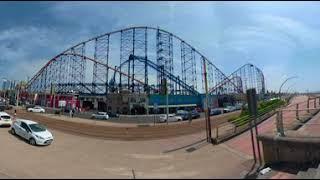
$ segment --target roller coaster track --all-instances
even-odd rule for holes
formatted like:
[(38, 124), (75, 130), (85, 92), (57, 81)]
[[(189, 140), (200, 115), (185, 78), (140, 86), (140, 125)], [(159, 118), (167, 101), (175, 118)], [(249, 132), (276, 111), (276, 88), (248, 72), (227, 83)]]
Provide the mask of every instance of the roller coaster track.
[[(240, 73), (236, 79), (233, 75), (241, 72), (241, 68), (229, 76), (227, 76), (201, 53), (192, 46), (179, 37), (165, 30), (157, 28), (143, 26), (131, 27), (103, 34), (89, 39), (67, 49), (50, 60), (35, 74), (27, 84), (27, 89), (31, 92), (45, 92), (51, 84), (55, 84), (61, 87), (66, 87), (66, 89), (71, 89), (76, 87), (80, 90), (94, 94), (99, 92), (103, 94), (107, 92), (109, 87), (108, 78), (109, 70), (119, 74), (119, 84), (135, 92), (135, 85), (142, 85), (144, 91), (148, 91), (148, 89), (157, 90), (154, 86), (149, 83), (149, 67), (158, 73), (157, 82), (158, 88), (161, 73), (170, 80), (169, 85), (173, 93), (179, 92), (177, 87), (182, 88), (183, 92), (189, 94), (198, 94), (201, 92), (197, 78), (203, 78), (203, 68), (200, 73), (196, 67), (198, 62), (198, 67), (205, 63), (207, 68), (210, 93), (212, 94), (220, 88), (226, 86), (230, 89), (234, 89), (236, 93), (243, 93), (246, 88), (252, 87), (256, 86), (261, 92), (264, 88), (264, 82), (250, 82), (251, 84), (247, 86), (248, 83), (239, 83), (246, 86), (242, 87), (237, 84), (237, 80), (246, 81), (246, 78)], [(120, 34), (120, 60), (119, 65), (109, 63), (110, 47), (112, 41), (111, 36), (115, 36)], [(157, 62), (153, 61), (148, 58), (148, 36), (150, 30), (156, 33), (156, 48)], [(173, 67), (173, 40), (177, 41), (180, 45), (181, 49), (181, 72), (174, 71)], [(85, 82), (85, 72), (87, 59), (93, 63), (93, 82)], [(85, 53), (89, 43), (95, 44), (94, 53), (94, 57), (90, 57)], [(256, 79), (256, 81), (264, 81), (263, 74)], [(254, 73), (262, 73), (261, 70), (255, 67), (258, 71)], [(182, 79), (176, 76), (182, 74)], [(133, 59), (127, 59), (132, 55)], [(196, 61), (199, 57), (200, 61)], [(256, 74), (252, 73), (252, 77)]]

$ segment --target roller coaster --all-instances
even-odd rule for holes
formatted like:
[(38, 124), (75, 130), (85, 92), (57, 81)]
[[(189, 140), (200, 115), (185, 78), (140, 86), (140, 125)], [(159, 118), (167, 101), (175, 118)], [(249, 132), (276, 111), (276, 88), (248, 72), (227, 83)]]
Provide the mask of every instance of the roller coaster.
[(264, 76), (261, 70), (252, 64), (245, 64), (228, 76), (226, 75), (207, 58), (192, 46), (179, 37), (165, 30), (152, 27), (130, 27), (128, 28), (100, 35), (77, 44), (69, 48), (48, 61), (31, 79), (27, 84), (27, 91), (30, 93), (45, 93), (50, 91), (54, 87), (56, 93), (61, 94), (72, 92), (76, 92), (80, 94), (103, 95), (113, 92), (119, 92), (122, 90), (127, 90), (133, 93), (160, 94), (163, 79), (167, 79), (168, 93), (172, 95), (196, 95), (205, 93), (204, 78), (206, 76), (210, 95), (238, 94), (244, 94), (247, 89), (251, 88), (255, 88), (258, 94), (264, 94), (265, 90)]

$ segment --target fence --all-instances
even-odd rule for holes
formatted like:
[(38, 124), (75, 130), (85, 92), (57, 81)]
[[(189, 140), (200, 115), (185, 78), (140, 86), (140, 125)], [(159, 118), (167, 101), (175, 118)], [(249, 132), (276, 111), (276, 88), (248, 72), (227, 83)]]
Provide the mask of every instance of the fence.
[[(276, 125), (275, 132), (280, 136), (286, 136), (287, 132), (288, 134), (292, 133), (296, 135), (297, 131), (302, 132), (300, 129), (302, 126), (306, 127), (310, 126), (315, 127), (313, 126), (319, 125), (320, 122), (316, 117), (314, 122), (309, 122), (320, 110), (320, 97), (315, 97), (313, 98), (309, 98), (307, 101), (289, 106), (288, 108), (279, 110), (276, 113), (276, 119), (275, 123)], [(309, 133), (316, 133), (316, 131), (306, 128), (305, 132), (309, 131)], [(318, 98), (318, 102), (317, 104), (317, 100)]]
[[(160, 116), (163, 114), (159, 114), (141, 115), (121, 115), (120, 113), (119, 117), (109, 117), (108, 121), (120, 123), (134, 123), (138, 125), (138, 126), (154, 125), (159, 122)], [(54, 108), (46, 107), (45, 109), (48, 114), (62, 115), (69, 116), (69, 112), (66, 112), (62, 109), (58, 108)], [(97, 113), (92, 111), (93, 112), (75, 112), (74, 117), (76, 117), (90, 120), (92, 116), (93, 113)]]

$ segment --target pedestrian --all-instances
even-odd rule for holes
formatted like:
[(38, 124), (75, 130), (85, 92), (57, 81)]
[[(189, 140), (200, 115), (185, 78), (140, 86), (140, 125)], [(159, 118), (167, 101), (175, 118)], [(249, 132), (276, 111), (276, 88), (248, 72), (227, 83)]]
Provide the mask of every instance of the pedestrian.
[(17, 112), (15, 108), (14, 113), (14, 120), (16, 120), (16, 118)]
[(70, 109), (69, 112), (69, 116), (72, 117), (72, 109)]
[(75, 111), (76, 110), (72, 109), (72, 118), (73, 118)]

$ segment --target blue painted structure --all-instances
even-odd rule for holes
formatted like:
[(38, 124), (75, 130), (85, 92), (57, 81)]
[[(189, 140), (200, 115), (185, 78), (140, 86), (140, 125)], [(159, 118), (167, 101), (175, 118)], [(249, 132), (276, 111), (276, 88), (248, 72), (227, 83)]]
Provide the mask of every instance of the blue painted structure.
[[(169, 95), (168, 98), (168, 104), (171, 105), (186, 105), (195, 104), (199, 107), (203, 108), (205, 101), (205, 94), (200, 94), (198, 95)], [(152, 105), (157, 104), (158, 106), (165, 105), (166, 105), (166, 96), (164, 95), (153, 94), (149, 96), (149, 106), (154, 106)], [(215, 104), (215, 102), (213, 101), (217, 100), (217, 97), (211, 95), (209, 99), (209, 104)]]

